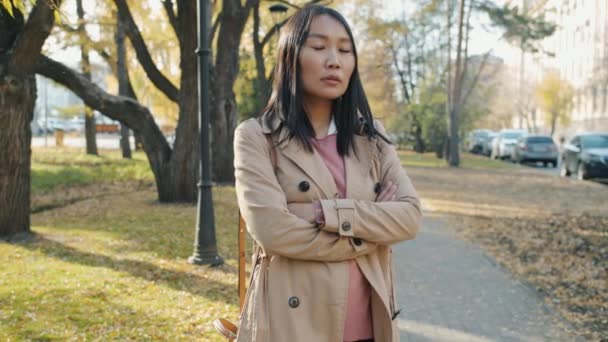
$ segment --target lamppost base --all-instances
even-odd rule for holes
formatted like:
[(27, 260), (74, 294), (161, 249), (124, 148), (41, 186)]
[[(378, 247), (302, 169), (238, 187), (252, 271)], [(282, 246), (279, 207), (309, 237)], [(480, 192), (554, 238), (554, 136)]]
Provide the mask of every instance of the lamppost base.
[(188, 258), (188, 263), (198, 265), (209, 265), (212, 267), (216, 267), (221, 265), (225, 262), (224, 261), (222, 257), (218, 255), (203, 255), (196, 253), (195, 254)]

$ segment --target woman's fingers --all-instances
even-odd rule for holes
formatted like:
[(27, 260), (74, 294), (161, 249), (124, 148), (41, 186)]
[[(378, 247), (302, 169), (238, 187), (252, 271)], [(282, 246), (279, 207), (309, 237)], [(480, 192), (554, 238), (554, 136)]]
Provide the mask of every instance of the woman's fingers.
[(392, 181), (389, 181), (382, 189), (375, 202), (393, 201), (396, 197), (397, 185), (392, 183)]

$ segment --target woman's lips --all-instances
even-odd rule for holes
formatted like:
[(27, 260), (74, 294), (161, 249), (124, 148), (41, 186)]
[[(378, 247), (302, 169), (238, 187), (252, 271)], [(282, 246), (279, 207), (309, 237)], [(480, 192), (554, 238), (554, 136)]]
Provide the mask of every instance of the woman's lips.
[(332, 86), (336, 86), (340, 84), (341, 82), (339, 80), (331, 78), (325, 78), (321, 80), (323, 81), (321, 82), (325, 82), (324, 83)]

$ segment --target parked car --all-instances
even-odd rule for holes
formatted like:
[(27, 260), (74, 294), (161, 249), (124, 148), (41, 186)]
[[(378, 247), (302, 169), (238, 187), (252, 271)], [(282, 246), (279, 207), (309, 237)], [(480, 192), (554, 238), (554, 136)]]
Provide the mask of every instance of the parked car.
[(55, 117), (49, 117), (47, 118), (41, 118), (37, 120), (37, 125), (40, 127), (41, 133), (44, 133), (45, 127), (47, 133), (51, 133), (56, 130), (68, 131), (68, 125), (67, 120), (61, 118)]
[(487, 136), (482, 143), (482, 147), (481, 154), (485, 155), (486, 156), (491, 156), (492, 150), (492, 145), (494, 140), (497, 136), (498, 135), (496, 132), (490, 131)]
[(501, 159), (510, 158), (513, 149), (516, 144), (517, 140), (522, 136), (526, 134), (526, 130), (506, 129), (502, 129), (498, 134), (498, 136), (494, 139), (492, 149), (492, 159)]
[(519, 138), (514, 148), (511, 156), (511, 160), (518, 163), (531, 162), (542, 162), (546, 168), (549, 164), (552, 167), (556, 167), (558, 163), (558, 158), (559, 156), (557, 147), (551, 136), (545, 135), (526, 135)]
[(608, 178), (608, 133), (585, 133), (574, 136), (570, 142), (565, 145), (562, 155), (562, 162), (560, 171), (560, 175), (565, 176), (575, 173), (578, 179), (603, 178)]
[(482, 147), (484, 142), (492, 131), (485, 129), (476, 129), (469, 133), (466, 139), (466, 148), (468, 152), (476, 154), (480, 154), (482, 151)]

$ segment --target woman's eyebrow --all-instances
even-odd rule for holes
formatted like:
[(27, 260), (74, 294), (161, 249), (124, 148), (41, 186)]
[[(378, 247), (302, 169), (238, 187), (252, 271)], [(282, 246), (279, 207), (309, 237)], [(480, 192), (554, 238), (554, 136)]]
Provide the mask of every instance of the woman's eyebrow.
[[(329, 37), (326, 35), (319, 33), (310, 33), (308, 36), (308, 38), (319, 38), (325, 40), (329, 40)], [(341, 42), (345, 41), (350, 43), (350, 38), (344, 36), (337, 39)]]

